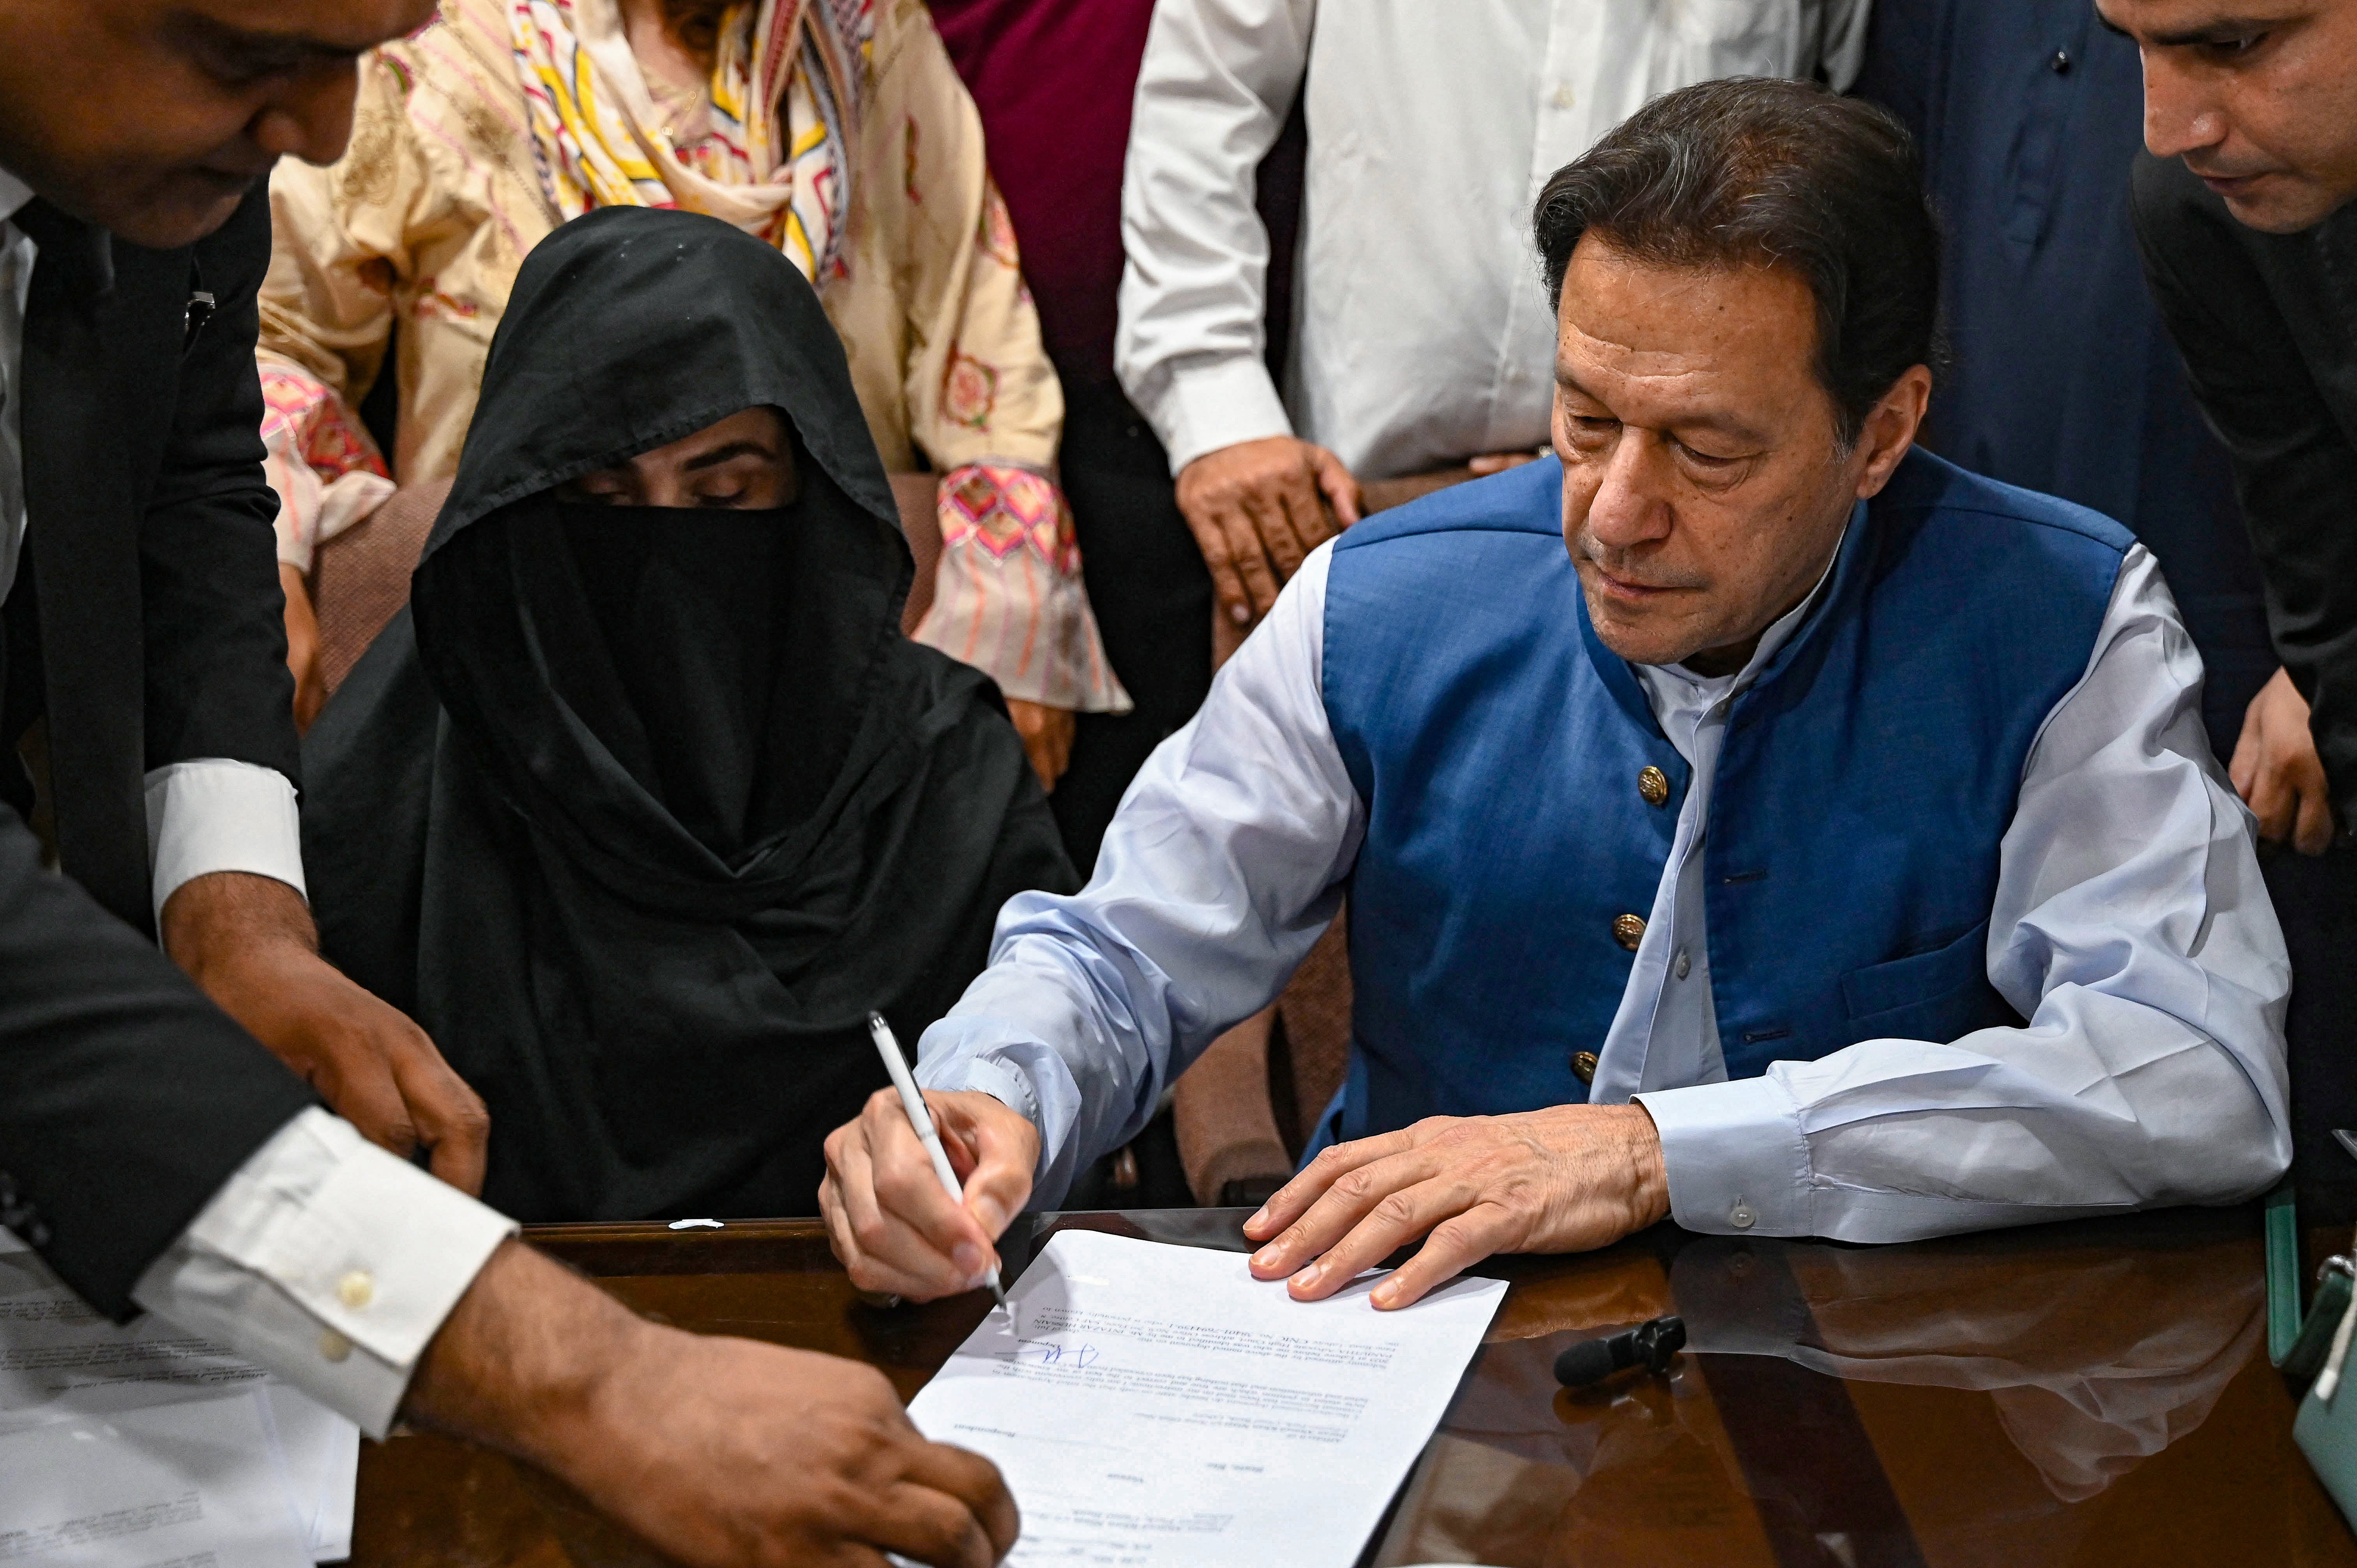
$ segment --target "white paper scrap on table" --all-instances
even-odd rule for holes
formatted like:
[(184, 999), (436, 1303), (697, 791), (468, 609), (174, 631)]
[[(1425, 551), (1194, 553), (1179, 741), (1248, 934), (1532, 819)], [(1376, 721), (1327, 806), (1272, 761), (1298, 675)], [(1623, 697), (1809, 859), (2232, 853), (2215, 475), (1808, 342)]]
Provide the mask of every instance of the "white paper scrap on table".
[(312, 1559), (288, 1494), (287, 1478), (267, 1432), (263, 1393), (249, 1391), (95, 1416), (68, 1418), (0, 1437), (0, 1559), (31, 1568), (309, 1568)]
[(1115, 1563), (1137, 1568), (1212, 1568), (1244, 1563), (1351, 1568), (1393, 1494), (1441, 1418), (1507, 1287), (1500, 1281), (1460, 1279), (1403, 1311), (1376, 1313), (1366, 1297), (1382, 1275), (1371, 1273), (1322, 1303), (1294, 1302), (1281, 1282), (1254, 1281), (1245, 1256), (1069, 1230), (1056, 1234), (1009, 1292), (1012, 1316), (994, 1310), (909, 1407), (926, 1437), (981, 1453), (998, 1465), (1023, 1516), (1009, 1568)]

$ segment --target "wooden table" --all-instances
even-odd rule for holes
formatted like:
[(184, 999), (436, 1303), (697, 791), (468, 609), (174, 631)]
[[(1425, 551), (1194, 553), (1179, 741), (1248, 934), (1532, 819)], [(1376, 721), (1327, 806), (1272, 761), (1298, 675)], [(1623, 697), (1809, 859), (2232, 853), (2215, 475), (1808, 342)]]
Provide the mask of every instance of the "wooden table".
[[(1458, 1561), (1562, 1568), (1692, 1563), (1730, 1568), (2081, 1564), (2357, 1565), (2357, 1542), (2291, 1443), (2291, 1400), (2266, 1359), (2259, 1219), (2248, 1209), (2185, 1211), (1883, 1248), (1689, 1236), (1664, 1226), (1598, 1254), (1497, 1262), (1512, 1288), (1448, 1414), (1361, 1560), (1371, 1566)], [(835, 1352), (873, 1363), (912, 1395), (984, 1315), (986, 1296), (883, 1312), (858, 1302), (813, 1221), (770, 1221), (675, 1233), (657, 1225), (541, 1227), (530, 1235), (644, 1313), (681, 1326)], [(560, 1488), (491, 1454), (436, 1436), (409, 1434), (363, 1447), (354, 1563), (565, 1568), (652, 1561)], [(1669, 1379), (1631, 1377), (1577, 1395), (1555, 1387), (1552, 1359), (1571, 1339), (1674, 1310), (1687, 1318), (1695, 1345)], [(1010, 1269), (1056, 1228), (1082, 1227), (1241, 1251), (1240, 1210), (1055, 1215), (1008, 1235)]]

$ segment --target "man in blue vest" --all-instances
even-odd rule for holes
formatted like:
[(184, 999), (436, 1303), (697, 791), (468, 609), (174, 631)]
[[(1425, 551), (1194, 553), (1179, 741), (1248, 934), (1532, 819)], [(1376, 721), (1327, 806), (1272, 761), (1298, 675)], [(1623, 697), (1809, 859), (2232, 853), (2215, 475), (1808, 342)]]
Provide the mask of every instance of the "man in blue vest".
[(1425, 1245), (1372, 1297), (1399, 1307), (1490, 1252), (1597, 1247), (1669, 1216), (1690, 1230), (1884, 1240), (2253, 1195), (2288, 1161), (2282, 1029), (2289, 972), (2244, 810), (2212, 757), (2201, 717), (2201, 667), (2150, 553), (2099, 513), (1972, 476), (1911, 446), (1931, 394), (1939, 249), (1911, 142), (1884, 111), (1795, 83), (1729, 79), (1661, 98), (1547, 184), (1534, 227), (1559, 325), (1554, 459), (1446, 492), (1357, 527), (1312, 555), (1189, 725), (1157, 750), (1114, 820), (1092, 884), (1077, 897), (1020, 896), (1001, 915), (991, 967), (922, 1041), (920, 1071), (967, 1181), (962, 1205), (942, 1195), (897, 1106), (881, 1099), (831, 1138), (823, 1202), (837, 1251), (863, 1287), (925, 1297), (966, 1287), (1023, 1203), (1052, 1204), (1081, 1164), (1134, 1134), (1196, 1051), (1272, 997), (1348, 893), (1355, 1004), (1352, 1062), (1314, 1160), (1249, 1223), (1255, 1273), (1316, 1299), (1418, 1236)]

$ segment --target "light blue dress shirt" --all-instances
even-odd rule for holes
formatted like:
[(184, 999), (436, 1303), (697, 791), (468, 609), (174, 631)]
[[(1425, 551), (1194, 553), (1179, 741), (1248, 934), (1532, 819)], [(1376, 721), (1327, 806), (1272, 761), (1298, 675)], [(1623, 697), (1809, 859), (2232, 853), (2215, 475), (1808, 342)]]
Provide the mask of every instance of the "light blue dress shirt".
[[(1593, 1101), (1641, 1101), (1661, 1133), (1674, 1218), (1689, 1230), (1884, 1240), (2190, 1202), (2232, 1202), (2269, 1187), (2290, 1160), (2282, 1019), (2291, 980), (2281, 936), (2260, 878), (2251, 819), (2215, 764), (2199, 717), (2202, 669), (2149, 552), (2129, 551), (2083, 679), (2050, 713), (2024, 768), (2016, 816), (2002, 843), (1987, 954), (1989, 981), (2028, 1023), (1943, 1041), (1878, 1039), (1727, 1081), (1708, 993), (1706, 912), (1697, 884), (1727, 707), (1800, 615), (1771, 628), (1749, 669), (1715, 681), (1678, 669), (1638, 668), (1653, 713), (1695, 773), (1619, 1012), (1598, 1051)], [(1330, 732), (1320, 688), (1328, 546), (1312, 554), (1268, 618), (1222, 672), (1198, 717), (1159, 747), (1127, 793), (1089, 886), (1077, 896), (1018, 895), (1001, 913), (988, 968), (920, 1042), (920, 1083), (993, 1093), (1033, 1120), (1043, 1134), (1033, 1205), (1052, 1207), (1080, 1167), (1140, 1131), (1166, 1085), (1222, 1032), (1272, 1001), (1338, 908), (1365, 820)]]

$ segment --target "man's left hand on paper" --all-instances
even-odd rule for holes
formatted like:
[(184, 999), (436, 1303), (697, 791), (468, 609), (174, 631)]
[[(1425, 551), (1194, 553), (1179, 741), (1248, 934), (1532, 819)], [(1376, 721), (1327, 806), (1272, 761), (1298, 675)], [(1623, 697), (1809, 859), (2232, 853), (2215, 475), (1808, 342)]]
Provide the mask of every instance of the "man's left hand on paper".
[(489, 1120), (485, 1106), (413, 1021), (345, 976), (318, 955), (315, 928), (300, 893), (273, 877), (223, 871), (194, 878), (175, 891), (162, 910), (164, 949), (219, 1005), (316, 1090), (332, 1108), (373, 1142), (404, 1157), (421, 1146), (430, 1149), (432, 1174), (470, 1194), (479, 1194), (484, 1180)]
[(1029, 1197), (1041, 1141), (1031, 1121), (994, 1097), (980, 1092), (928, 1090), (925, 1096), (945, 1151), (963, 1187), (963, 1204), (946, 1195), (895, 1090), (888, 1087), (873, 1094), (858, 1118), (836, 1129), (825, 1141), (827, 1169), (819, 1197), (834, 1252), (857, 1288), (925, 1302), (978, 1288), (999, 1262), (994, 1243)]
[(1424, 1246), (1372, 1293), (1375, 1307), (1405, 1307), (1483, 1258), (1501, 1252), (1567, 1252), (1601, 1247), (1667, 1217), (1670, 1206), (1660, 1138), (1645, 1109), (1633, 1105), (1567, 1106), (1495, 1117), (1429, 1118), (1402, 1131), (1329, 1147), (1243, 1227), (1249, 1239), (1265, 1243), (1251, 1261), (1252, 1273), (1262, 1279), (1289, 1278), (1288, 1291), (1298, 1300), (1324, 1299), (1401, 1247), (1424, 1237)]

